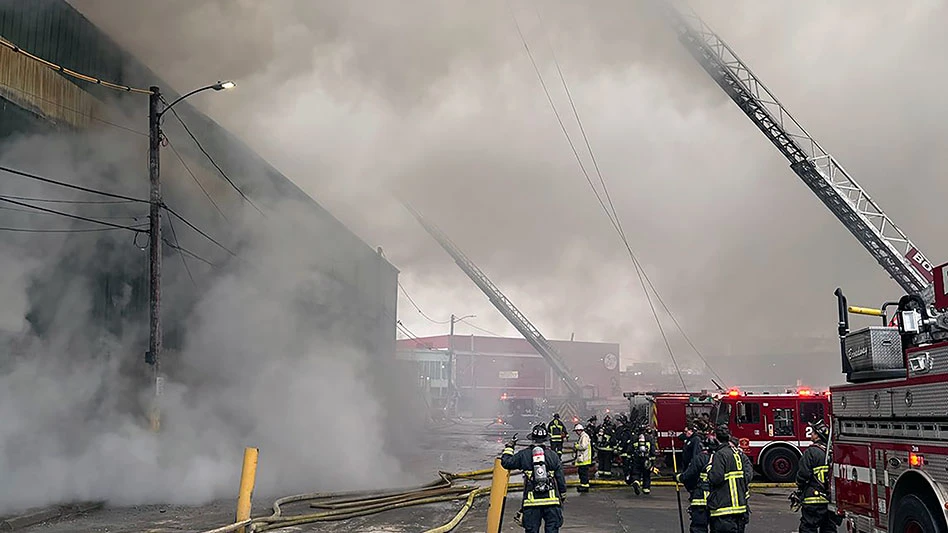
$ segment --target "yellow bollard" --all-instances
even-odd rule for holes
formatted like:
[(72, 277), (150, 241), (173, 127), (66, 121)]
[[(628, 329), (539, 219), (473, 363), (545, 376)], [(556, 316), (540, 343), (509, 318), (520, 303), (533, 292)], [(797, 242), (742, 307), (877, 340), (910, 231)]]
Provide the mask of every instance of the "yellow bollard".
[[(258, 454), (258, 449), (253, 447), (246, 447), (244, 455), (239, 491), (237, 507), (236, 520), (238, 523), (249, 519), (251, 514), (252, 495), (255, 483), (255, 474), (257, 466)], [(242, 527), (238, 529), (238, 533), (244, 533), (246, 528)]]
[(502, 521), (509, 479), (509, 472), (501, 466), (501, 460), (497, 457), (494, 464), (491, 488), (489, 498), (490, 502), (487, 519), (487, 533), (499, 533)]

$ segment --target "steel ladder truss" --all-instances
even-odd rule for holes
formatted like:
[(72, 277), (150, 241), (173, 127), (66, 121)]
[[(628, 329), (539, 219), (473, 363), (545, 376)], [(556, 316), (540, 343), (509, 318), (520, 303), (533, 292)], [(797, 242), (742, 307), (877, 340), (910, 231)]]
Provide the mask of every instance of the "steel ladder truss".
[(907, 293), (921, 293), (929, 303), (933, 294), (931, 265), (909, 238), (871, 198), (867, 192), (851, 177), (841, 165), (814, 140), (730, 47), (690, 8), (678, 9), (668, 0), (658, 0), (663, 13), (677, 32), (679, 40), (714, 80), (789, 161), (792, 169)]
[(438, 242), (464, 272), (482, 291), (494, 306), (523, 336), (549, 364), (562, 380), (571, 397), (578, 400), (582, 400), (582, 383), (578, 376), (574, 375), (561, 356), (553, 346), (539, 331), (465, 254), (438, 228), (424, 218), (421, 214), (405, 202), (406, 207), (431, 236)]

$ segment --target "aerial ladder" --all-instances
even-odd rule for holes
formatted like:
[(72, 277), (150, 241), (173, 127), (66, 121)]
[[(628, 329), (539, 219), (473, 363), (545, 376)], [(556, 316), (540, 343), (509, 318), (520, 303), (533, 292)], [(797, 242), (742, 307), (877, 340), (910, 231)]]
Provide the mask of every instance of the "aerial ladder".
[(932, 266), (921, 251), (835, 159), (794, 118), (765, 85), (723, 40), (689, 7), (673, 0), (657, 0), (657, 5), (676, 32), (679, 40), (697, 61), (734, 102), (790, 162), (790, 167), (856, 238), (907, 294), (917, 294), (929, 306), (934, 296)]
[(568, 398), (559, 409), (564, 412), (564, 418), (570, 415), (580, 417), (586, 415), (585, 399), (583, 393), (584, 388), (581, 379), (572, 372), (559, 352), (480, 269), (452, 242), (450, 238), (431, 222), (427, 220), (407, 202), (403, 202), (406, 208), (455, 261), (461, 269), (482, 291), (492, 304), (529, 343), (550, 366), (561, 380), (567, 391)]

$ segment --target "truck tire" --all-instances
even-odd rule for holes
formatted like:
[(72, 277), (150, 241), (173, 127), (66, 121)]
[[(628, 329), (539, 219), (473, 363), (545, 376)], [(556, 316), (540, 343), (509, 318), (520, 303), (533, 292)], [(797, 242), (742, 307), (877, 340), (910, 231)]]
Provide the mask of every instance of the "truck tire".
[(940, 527), (931, 511), (924, 501), (914, 494), (906, 494), (899, 502), (895, 513), (890, 531), (897, 531), (907, 533), (945, 533), (944, 529)]
[(788, 448), (780, 446), (768, 450), (762, 458), (760, 463), (761, 469), (764, 475), (769, 481), (777, 483), (787, 483), (795, 481), (799, 460), (798, 454)]

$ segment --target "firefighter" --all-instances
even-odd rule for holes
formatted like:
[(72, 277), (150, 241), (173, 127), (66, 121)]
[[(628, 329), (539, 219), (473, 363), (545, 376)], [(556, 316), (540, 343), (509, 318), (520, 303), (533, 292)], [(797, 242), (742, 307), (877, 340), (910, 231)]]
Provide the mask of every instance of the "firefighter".
[(633, 448), (630, 454), (632, 456), (631, 483), (633, 489), (637, 495), (643, 492), (646, 494), (650, 494), (651, 477), (653, 464), (654, 448), (652, 440), (648, 438), (644, 429), (639, 432), (637, 439), (633, 443)]
[(592, 448), (591, 439), (584, 429), (584, 427), (581, 423), (577, 423), (574, 427), (574, 431), (577, 435), (578, 441), (575, 445), (576, 457), (575, 463), (577, 467), (577, 471), (579, 478), (579, 485), (576, 490), (580, 493), (585, 493), (589, 492), (590, 485), (589, 480), (589, 471), (592, 460)]
[(626, 417), (621, 415), (616, 419), (620, 421), (620, 426), (616, 428), (615, 437), (614, 454), (617, 454), (621, 463), (623, 478), (627, 484), (632, 484), (632, 473), (634, 428)]
[(690, 459), (687, 466), (682, 473), (678, 474), (677, 481), (683, 484), (689, 492), (689, 504), (688, 511), (690, 518), (690, 533), (708, 533), (709, 517), (707, 507), (707, 499), (709, 488), (707, 467), (710, 461), (710, 453), (709, 446), (702, 437), (700, 433), (692, 432), (693, 436), (689, 439), (688, 444), (693, 446)]
[(614, 428), (610, 417), (606, 415), (600, 428), (598, 434), (598, 476), (601, 478), (612, 476), (612, 465), (614, 445)]
[(802, 492), (801, 516), (799, 529), (799, 533), (828, 533), (837, 531), (837, 525), (832, 514), (828, 509), (828, 473), (826, 445), (828, 438), (828, 430), (823, 420), (809, 424), (812, 429), (811, 438), (813, 444), (805, 450), (800, 460), (796, 477), (797, 488)]
[(507, 442), (501, 457), (501, 465), (508, 470), (522, 470), (524, 477), (524, 487), (522, 509), (522, 524), (526, 533), (539, 533), (543, 523), (545, 533), (558, 533), (563, 523), (562, 506), (566, 499), (566, 483), (559, 454), (543, 445), (549, 436), (546, 426), (541, 423), (533, 427), (531, 434), (532, 446), (514, 453), (515, 442)]
[(550, 448), (562, 456), (564, 440), (568, 439), (568, 433), (565, 426), (560, 419), (560, 415), (555, 413), (552, 420), (549, 423), (547, 427), (550, 438)]
[(707, 507), (710, 518), (710, 533), (744, 533), (748, 520), (747, 498), (748, 494), (748, 475), (749, 465), (743, 464), (748, 462), (742, 452), (731, 444), (729, 428), (723, 424), (715, 429), (715, 440), (712, 445), (713, 451), (707, 468), (709, 488)]
[(704, 447), (702, 435), (702, 429), (699, 427), (700, 421), (697, 420), (686, 425), (685, 430), (677, 437), (683, 442), (682, 455), (681, 472), (687, 470), (693, 457), (701, 451), (702, 447)]

